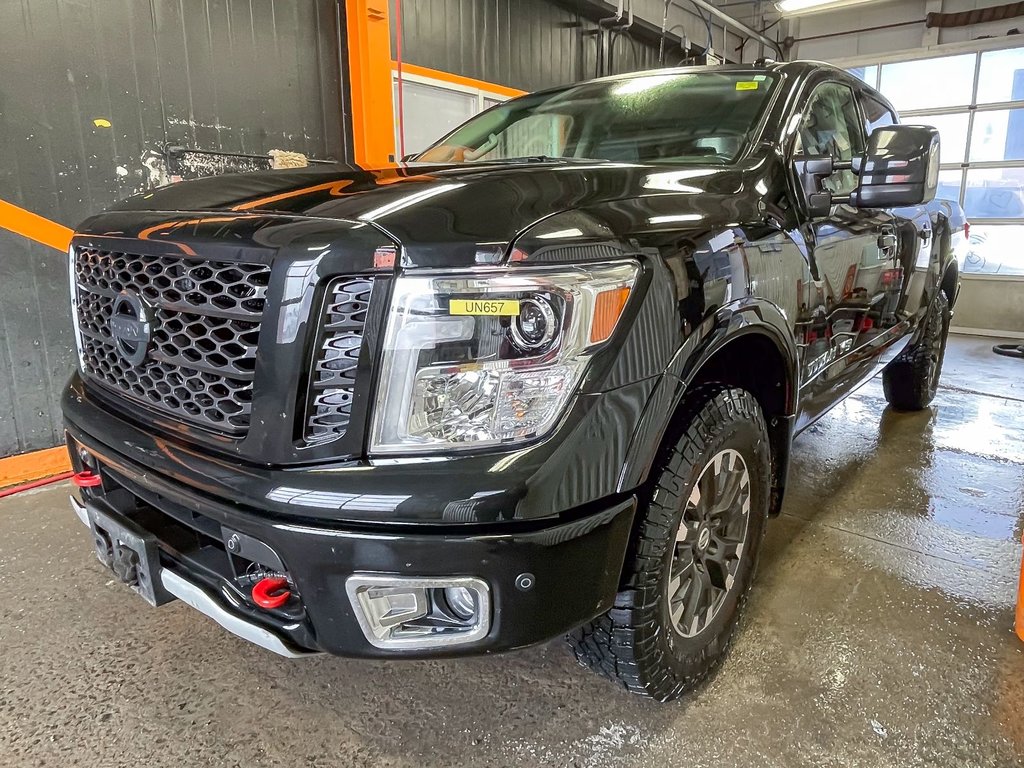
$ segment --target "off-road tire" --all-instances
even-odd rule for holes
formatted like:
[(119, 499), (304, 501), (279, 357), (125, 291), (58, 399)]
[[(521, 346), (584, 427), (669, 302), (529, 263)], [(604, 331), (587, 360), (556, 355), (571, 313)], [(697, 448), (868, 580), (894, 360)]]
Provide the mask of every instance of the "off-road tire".
[[(570, 634), (568, 639), (579, 663), (624, 686), (628, 691), (663, 701), (671, 700), (701, 685), (724, 658), (730, 646), (755, 571), (769, 506), (770, 448), (764, 416), (754, 396), (745, 390), (714, 384), (698, 387), (687, 397), (645, 490), (641, 492), (637, 523), (614, 608)], [(692, 493), (705, 468), (722, 452), (741, 455), (749, 478), (745, 541), (734, 563), (736, 571), (715, 615), (693, 637), (681, 634), (669, 613), (671, 601), (668, 591), (678, 547), (676, 537), (685, 509), (692, 515)]]
[(950, 321), (950, 312), (948, 300), (943, 292), (939, 291), (932, 303), (925, 319), (920, 339), (885, 367), (882, 377), (884, 394), (889, 404), (895, 409), (901, 411), (915, 411), (924, 409), (931, 403), (936, 393), (943, 362)]

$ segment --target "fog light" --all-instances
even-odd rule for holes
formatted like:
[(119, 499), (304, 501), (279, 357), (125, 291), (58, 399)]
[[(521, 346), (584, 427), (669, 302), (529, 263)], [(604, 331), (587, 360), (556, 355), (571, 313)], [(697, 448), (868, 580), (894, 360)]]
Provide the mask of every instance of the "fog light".
[(454, 614), (459, 618), (465, 620), (471, 619), (476, 614), (476, 601), (474, 593), (469, 589), (465, 587), (449, 587), (444, 590), (445, 599)]
[(427, 615), (428, 608), (425, 590), (402, 587), (378, 587), (371, 586), (358, 592), (357, 597), (360, 607), (376, 637), (382, 639), (388, 636), (392, 628)]
[(481, 579), (470, 577), (428, 578), (412, 578), (362, 574), (355, 574), (346, 581), (346, 588), (359, 625), (370, 644), (378, 648), (418, 650), (469, 643), (485, 637), (490, 627), (490, 598), (488, 585)]

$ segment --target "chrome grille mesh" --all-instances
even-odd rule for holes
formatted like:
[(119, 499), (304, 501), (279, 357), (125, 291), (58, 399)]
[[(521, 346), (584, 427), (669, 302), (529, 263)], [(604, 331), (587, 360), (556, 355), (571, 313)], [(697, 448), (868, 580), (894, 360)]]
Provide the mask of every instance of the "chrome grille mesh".
[[(270, 266), (187, 258), (142, 255), (77, 247), (75, 253), (74, 272), (77, 284), (77, 316), (81, 340), (84, 375), (127, 397), (208, 428), (237, 435), (245, 434), (250, 424), (257, 344), (270, 274)], [(124, 291), (140, 297), (151, 309), (152, 330), (147, 359), (138, 367), (126, 361), (115, 346), (110, 325), (115, 299)]]
[(336, 280), (328, 287), (318, 345), (315, 351), (307, 411), (305, 437), (311, 443), (325, 442), (344, 436), (349, 426), (364, 328), (373, 284), (371, 279), (346, 277)]

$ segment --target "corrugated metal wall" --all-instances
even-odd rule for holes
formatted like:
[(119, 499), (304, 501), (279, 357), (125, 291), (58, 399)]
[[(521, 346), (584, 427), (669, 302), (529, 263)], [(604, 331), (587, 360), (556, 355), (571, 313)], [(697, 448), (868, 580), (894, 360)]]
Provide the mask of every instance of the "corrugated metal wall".
[[(547, 0), (402, 0), (401, 8), (403, 60), (414, 64), (529, 91), (594, 77), (596, 72), (598, 38), (580, 33), (595, 29), (597, 25), (568, 8)], [(612, 58), (614, 73), (657, 67), (657, 46), (632, 40), (623, 35), (616, 39)], [(392, 20), (396, 18), (395, 0), (391, 0)], [(396, 26), (392, 23), (393, 49)]]
[[(163, 176), (155, 151), (165, 144), (261, 155), (274, 148), (295, 150), (317, 158), (344, 158), (346, 146), (339, 73), (337, 0), (5, 0), (0, 3), (0, 198), (70, 227), (123, 196), (147, 189)], [(0, 229), (0, 457), (57, 444), (63, 439), (58, 394), (73, 365), (65, 260), (60, 253)]]

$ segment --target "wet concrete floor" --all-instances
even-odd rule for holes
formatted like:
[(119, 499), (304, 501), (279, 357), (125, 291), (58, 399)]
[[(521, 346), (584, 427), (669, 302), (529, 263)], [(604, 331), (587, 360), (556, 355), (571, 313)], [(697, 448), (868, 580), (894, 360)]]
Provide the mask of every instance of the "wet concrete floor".
[(566, 765), (579, 766), (1024, 766), (1024, 646), (1011, 632), (1024, 512), (1024, 362), (993, 356), (987, 339), (952, 338), (942, 388), (932, 409), (912, 415), (887, 412), (877, 380), (840, 406), (798, 440), (784, 515), (770, 524), (766, 553), (741, 635), (721, 672), (699, 693), (668, 706), (629, 696), (575, 665), (560, 641), (502, 657), (432, 662), (366, 662), (323, 657), (289, 662), (246, 644), (178, 602), (155, 611), (110, 578), (93, 557), (86, 533), (68, 509), (64, 484), (0, 500), (0, 766), (356, 766)]

